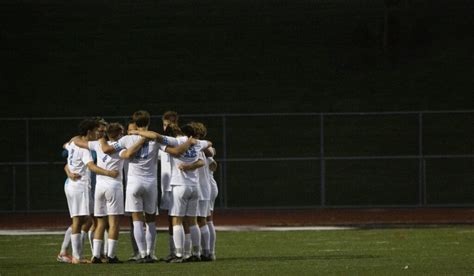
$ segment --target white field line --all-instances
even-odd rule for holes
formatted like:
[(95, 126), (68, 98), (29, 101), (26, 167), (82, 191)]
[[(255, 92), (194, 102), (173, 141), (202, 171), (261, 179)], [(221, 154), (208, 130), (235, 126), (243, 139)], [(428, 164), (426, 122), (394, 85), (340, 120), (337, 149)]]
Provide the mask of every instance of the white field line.
[[(329, 226), (307, 227), (271, 227), (249, 226), (217, 226), (216, 229), (218, 231), (238, 232), (249, 231), (279, 231), (283, 232), (286, 231), (326, 231), (341, 230), (345, 230), (356, 229), (353, 227), (339, 227)], [(14, 230), (0, 230), (0, 236), (9, 236), (44, 235), (63, 235), (66, 229), (62, 230), (33, 229), (22, 229), (17, 230), (13, 229)], [(157, 227), (157, 230), (163, 231), (167, 231), (168, 227)], [(129, 230), (124, 230), (120, 233), (129, 233)]]

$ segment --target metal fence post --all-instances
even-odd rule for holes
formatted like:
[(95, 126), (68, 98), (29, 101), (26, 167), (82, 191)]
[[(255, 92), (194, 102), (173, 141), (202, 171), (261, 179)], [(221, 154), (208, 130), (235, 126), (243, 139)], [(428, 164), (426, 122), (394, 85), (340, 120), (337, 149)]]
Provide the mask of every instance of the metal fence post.
[(14, 166), (12, 166), (13, 185), (12, 190), (12, 211), (16, 211), (16, 167)]
[(25, 144), (26, 156), (26, 211), (29, 212), (30, 210), (30, 159), (29, 140), (30, 131), (29, 128), (29, 120), (25, 118), (25, 123), (26, 131), (25, 140), (26, 146)]
[(325, 207), (326, 203), (326, 194), (325, 179), (325, 168), (324, 147), (324, 115), (322, 112), (320, 115), (320, 203), (321, 207)]
[(423, 183), (424, 179), (423, 174), (424, 174), (423, 163), (424, 160), (423, 155), (423, 113), (419, 111), (418, 115), (419, 125), (418, 141), (419, 145), (419, 150), (418, 154), (419, 156), (419, 177), (418, 182), (419, 180), (419, 205), (421, 206), (425, 205), (425, 197)]

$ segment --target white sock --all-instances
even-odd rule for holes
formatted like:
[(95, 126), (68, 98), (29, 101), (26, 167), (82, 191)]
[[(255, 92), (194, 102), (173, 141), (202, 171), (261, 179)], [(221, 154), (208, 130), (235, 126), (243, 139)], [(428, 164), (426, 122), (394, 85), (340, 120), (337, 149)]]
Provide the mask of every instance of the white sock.
[(100, 258), (101, 254), (101, 249), (104, 242), (102, 241), (104, 240), (94, 239), (93, 242), (93, 256), (97, 258)]
[(216, 236), (216, 231), (214, 226), (213, 221), (208, 221), (207, 223), (209, 230), (210, 237), (209, 242), (210, 240), (209, 244), (210, 254), (215, 254)]
[(172, 255), (176, 253), (176, 249), (173, 237), (172, 235), (169, 235), (169, 241), (168, 239), (169, 245), (169, 249), (170, 255)]
[(84, 231), (81, 230), (81, 249), (80, 254), (81, 258), (83, 257), (84, 253), (85, 242), (88, 237), (88, 233)]
[(133, 250), (134, 257), (135, 256), (139, 253), (139, 252), (137, 244), (135, 239), (134, 232), (134, 228), (133, 223), (132, 223), (130, 231), (130, 237)]
[[(105, 257), (106, 256), (108, 255), (108, 242), (104, 242), (103, 244), (102, 253)], [(108, 232), (106, 229), (104, 233), (104, 239), (102, 240), (107, 241), (108, 239)]]
[(67, 250), (71, 241), (71, 237), (72, 229), (70, 226), (66, 231), (64, 237), (63, 244), (62, 242), (60, 254), (63, 255), (67, 254)]
[(116, 240), (108, 239), (108, 257), (113, 258), (117, 255), (115, 255), (116, 248), (118, 244), (118, 240)]
[(201, 238), (201, 243), (203, 254), (203, 255), (208, 256), (210, 252), (210, 234), (208, 225), (207, 224), (201, 227), (200, 226)]
[(156, 228), (156, 226), (155, 222), (150, 222), (146, 223), (146, 232), (145, 237), (146, 235), (147, 255), (153, 256), (155, 252)]
[(187, 258), (191, 256), (191, 235), (189, 234), (185, 234), (184, 245), (184, 257)]
[(89, 230), (88, 233), (88, 237), (90, 245), (91, 251), (92, 252), (94, 252), (93, 245), (94, 236), (94, 232)]
[(82, 238), (81, 234), (77, 233), (78, 234), (71, 234), (72, 253), (72, 256), (77, 259), (81, 259), (81, 253), (82, 247), (81, 249), (82, 242)]
[(201, 247), (200, 242), (201, 244), (201, 233), (199, 228), (198, 225), (192, 225), (194, 226), (190, 226), (190, 234), (192, 242), (192, 251), (193, 255), (198, 256), (202, 255), (201, 254)]
[(177, 225), (173, 226), (173, 236), (172, 236), (174, 241), (176, 252), (176, 256), (179, 257), (183, 257), (183, 251), (185, 240), (185, 236), (184, 229), (182, 225)]
[(143, 225), (144, 223), (141, 221), (133, 221), (134, 229), (134, 234), (135, 240), (137, 244), (138, 250), (142, 258), (144, 258), (146, 255), (146, 246), (145, 235)]

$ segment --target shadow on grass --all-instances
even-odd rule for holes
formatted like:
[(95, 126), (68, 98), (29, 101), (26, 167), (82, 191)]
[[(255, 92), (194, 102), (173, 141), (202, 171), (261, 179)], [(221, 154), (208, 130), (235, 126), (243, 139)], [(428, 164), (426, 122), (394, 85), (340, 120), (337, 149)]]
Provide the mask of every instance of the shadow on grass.
[(370, 255), (312, 255), (308, 256), (266, 256), (244, 257), (237, 257), (219, 258), (219, 262), (247, 261), (259, 261), (263, 262), (270, 261), (287, 261), (322, 260), (336, 260), (359, 259), (373, 259), (380, 258), (380, 256)]

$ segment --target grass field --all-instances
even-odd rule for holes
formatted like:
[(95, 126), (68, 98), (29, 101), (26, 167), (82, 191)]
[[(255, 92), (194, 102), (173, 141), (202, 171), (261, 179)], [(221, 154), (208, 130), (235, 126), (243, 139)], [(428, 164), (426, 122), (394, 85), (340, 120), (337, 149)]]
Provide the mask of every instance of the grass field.
[[(154, 264), (88, 265), (70, 265), (57, 263), (55, 258), (63, 238), (59, 235), (34, 236), (0, 236), (0, 275), (22, 275), (26, 274), (37, 275), (55, 274), (59, 275), (72, 274), (91, 275), (114, 274), (128, 275), (157, 274), (182, 275), (296, 275), (399, 275), (474, 275), (474, 227), (466, 226), (430, 228), (361, 229), (353, 230), (322, 231), (252, 232), (218, 232), (217, 261), (202, 263), (172, 264), (159, 263)], [(122, 233), (118, 256), (122, 259), (129, 257), (130, 249), (128, 235)], [(158, 236), (157, 255), (162, 256), (166, 255), (165, 233), (160, 232)]]

